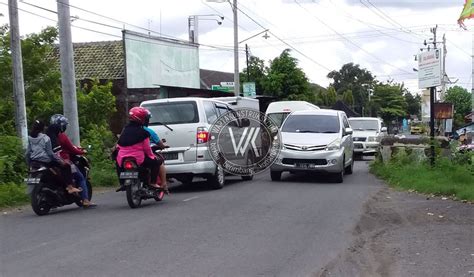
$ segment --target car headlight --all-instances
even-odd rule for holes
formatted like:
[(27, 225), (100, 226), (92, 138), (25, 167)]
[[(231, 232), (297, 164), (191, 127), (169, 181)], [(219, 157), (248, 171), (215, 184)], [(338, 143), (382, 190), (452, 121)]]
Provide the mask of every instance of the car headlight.
[(368, 137), (367, 141), (369, 142), (373, 142), (377, 141), (377, 137), (371, 136), (369, 137)]
[(336, 140), (327, 145), (326, 150), (329, 151), (339, 150), (341, 147), (341, 139), (336, 139)]

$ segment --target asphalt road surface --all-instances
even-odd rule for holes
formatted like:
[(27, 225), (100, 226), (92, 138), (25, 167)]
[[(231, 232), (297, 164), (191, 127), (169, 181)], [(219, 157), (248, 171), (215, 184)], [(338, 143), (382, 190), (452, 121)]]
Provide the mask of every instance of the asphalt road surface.
[(196, 183), (193, 187), (177, 186), (172, 189), (172, 194), (160, 203), (150, 200), (145, 201), (142, 208), (133, 210), (128, 207), (124, 193), (107, 192), (95, 196), (94, 200), (100, 206), (92, 210), (83, 210), (73, 206), (63, 207), (46, 216), (38, 217), (29, 209), (0, 216), (0, 276), (213, 276), (306, 276), (314, 274), (348, 247), (352, 240), (352, 231), (363, 211), (363, 203), (383, 187), (370, 173), (364, 160), (355, 163), (354, 175), (347, 175), (343, 184), (332, 183), (330, 178), (322, 176), (293, 175), (285, 174), (281, 182), (271, 182), (268, 172), (257, 176), (253, 181), (244, 182), (235, 177), (230, 178), (223, 190), (207, 190), (204, 183)]

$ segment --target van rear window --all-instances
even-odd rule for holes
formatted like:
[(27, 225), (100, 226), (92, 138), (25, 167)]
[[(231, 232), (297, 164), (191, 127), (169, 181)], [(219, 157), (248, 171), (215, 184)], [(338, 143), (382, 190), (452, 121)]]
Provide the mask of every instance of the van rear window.
[(155, 103), (147, 105), (143, 105), (143, 107), (148, 109), (152, 115), (149, 125), (174, 124), (178, 124), (195, 123), (199, 122), (199, 117), (196, 102), (192, 101), (185, 101), (181, 102), (171, 102)]

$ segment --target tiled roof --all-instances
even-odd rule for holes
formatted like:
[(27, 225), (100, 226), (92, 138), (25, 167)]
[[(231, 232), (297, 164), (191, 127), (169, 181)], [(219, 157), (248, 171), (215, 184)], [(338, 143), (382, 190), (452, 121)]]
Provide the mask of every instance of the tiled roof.
[(201, 89), (211, 89), (212, 85), (220, 85), (221, 82), (233, 82), (234, 80), (234, 75), (233, 73), (218, 71), (208, 70), (204, 69), (200, 69)]
[[(125, 77), (125, 69), (123, 45), (123, 41), (100, 41), (98, 42), (76, 43), (73, 44), (74, 54), (74, 62), (76, 77), (77, 80), (92, 79), (96, 78), (99, 79), (121, 79)], [(58, 47), (53, 51), (53, 56), (58, 62), (58, 68), (59, 66), (59, 49)]]
[(123, 45), (123, 41), (100, 41), (102, 42), (74, 43), (74, 54), (76, 78), (80, 80), (83, 79), (95, 78), (104, 79), (115, 79), (124, 78), (125, 74), (125, 69)]

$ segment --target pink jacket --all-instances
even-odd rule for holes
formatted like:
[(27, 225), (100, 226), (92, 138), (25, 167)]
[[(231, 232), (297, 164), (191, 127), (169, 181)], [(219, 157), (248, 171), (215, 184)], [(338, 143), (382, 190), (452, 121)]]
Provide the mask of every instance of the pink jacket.
[(120, 166), (122, 166), (122, 164), (123, 158), (128, 157), (134, 157), (136, 160), (138, 165), (142, 164), (145, 158), (145, 155), (151, 159), (155, 159), (155, 157), (152, 151), (150, 146), (150, 142), (149, 138), (146, 138), (146, 139), (139, 143), (129, 146), (121, 146), (117, 145), (118, 150), (117, 161)]

